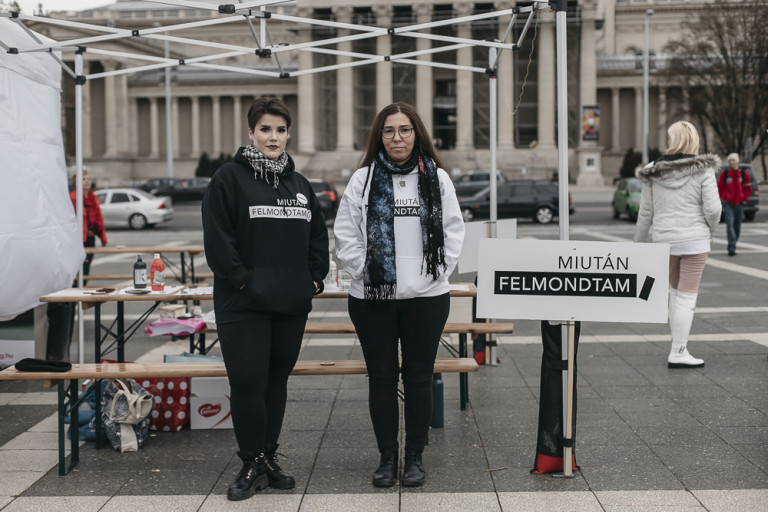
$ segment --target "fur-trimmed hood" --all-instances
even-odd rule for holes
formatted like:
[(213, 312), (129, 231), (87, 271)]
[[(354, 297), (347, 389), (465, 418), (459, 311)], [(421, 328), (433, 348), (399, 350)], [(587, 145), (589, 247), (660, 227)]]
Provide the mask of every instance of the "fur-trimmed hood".
[(689, 177), (698, 173), (707, 172), (715, 173), (721, 163), (720, 157), (714, 154), (694, 155), (666, 155), (658, 160), (636, 170), (636, 177), (647, 182), (651, 181), (667, 188), (679, 188), (686, 182)]

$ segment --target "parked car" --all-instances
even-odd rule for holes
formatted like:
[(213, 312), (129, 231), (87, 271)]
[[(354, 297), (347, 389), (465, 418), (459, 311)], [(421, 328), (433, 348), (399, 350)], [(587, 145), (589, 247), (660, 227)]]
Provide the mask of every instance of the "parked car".
[(174, 201), (197, 200), (201, 200), (210, 181), (209, 177), (183, 178), (174, 178), (166, 177), (164, 178), (152, 178), (141, 184), (138, 188), (157, 196), (168, 196)]
[(339, 205), (340, 199), (339, 195), (336, 190), (335, 184), (331, 181), (327, 179), (308, 179), (317, 197), (322, 209), (325, 220), (335, 218), (337, 210)]
[(128, 227), (139, 230), (172, 220), (173, 210), (171, 199), (167, 197), (157, 197), (142, 190), (131, 188), (115, 188), (95, 191), (100, 203), (106, 227)]
[(635, 221), (637, 220), (642, 189), (642, 182), (636, 178), (621, 178), (617, 183), (617, 187), (614, 193), (612, 202), (613, 212), (613, 218), (618, 219), (623, 214), (627, 214), (630, 220)]
[[(473, 196), (484, 189), (490, 186), (490, 171), (470, 171), (458, 177), (454, 180), (454, 184), (456, 191), (456, 195), (460, 198)], [(505, 184), (507, 180), (501, 172), (497, 170), (497, 185)]]
[[(748, 172), (751, 181), (752, 189), (751, 195), (746, 204), (744, 210), (744, 219), (747, 221), (754, 221), (756, 213), (759, 209), (759, 201), (758, 182), (754, 170), (750, 164), (738, 164), (741, 170)], [(728, 168), (728, 166), (721, 166), (718, 176), (718, 182), (720, 174)]]
[[(544, 224), (552, 222), (559, 212), (559, 199), (558, 184), (545, 181), (511, 181), (497, 186), (497, 218), (531, 218), (536, 222)], [(460, 198), (459, 202), (463, 218), (467, 222), (480, 219), (490, 219), (490, 187), (488, 186), (470, 198)], [(569, 214), (575, 213), (569, 193), (568, 203), (569, 207)]]

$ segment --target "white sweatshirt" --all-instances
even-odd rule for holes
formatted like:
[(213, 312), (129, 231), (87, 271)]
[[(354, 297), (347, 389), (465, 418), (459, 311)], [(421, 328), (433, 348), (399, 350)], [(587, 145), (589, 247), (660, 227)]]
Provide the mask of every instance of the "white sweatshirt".
[[(423, 251), (418, 192), (418, 181), (417, 168), (407, 175), (393, 175), (395, 217), (394, 222), (396, 262), (396, 299), (435, 296), (449, 292), (448, 279), (458, 261), (464, 237), (464, 224), (453, 184), (448, 175), (442, 168), (437, 170), (441, 193), (446, 270), (436, 281), (422, 272)], [(373, 171), (364, 166), (354, 173), (345, 190), (339, 206), (334, 225), (336, 255), (342, 269), (350, 273), (352, 280), (349, 292), (355, 298), (364, 298), (363, 285), (363, 273), (366, 257), (366, 221), (368, 198)]]

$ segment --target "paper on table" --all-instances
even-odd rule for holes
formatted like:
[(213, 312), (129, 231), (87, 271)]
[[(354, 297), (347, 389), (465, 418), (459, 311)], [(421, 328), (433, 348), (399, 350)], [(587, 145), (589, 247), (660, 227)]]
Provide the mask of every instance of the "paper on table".
[(196, 288), (185, 288), (182, 292), (182, 294), (187, 295), (211, 295), (213, 292), (213, 287), (200, 287)]

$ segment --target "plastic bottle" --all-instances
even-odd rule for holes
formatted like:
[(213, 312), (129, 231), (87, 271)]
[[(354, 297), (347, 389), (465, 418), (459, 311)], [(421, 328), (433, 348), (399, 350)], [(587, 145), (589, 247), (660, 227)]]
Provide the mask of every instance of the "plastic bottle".
[(159, 253), (155, 253), (153, 261), (150, 268), (150, 275), (151, 287), (152, 291), (163, 291), (164, 289), (165, 278), (164, 275), (164, 264), (161, 259)]
[(338, 288), (337, 277), (337, 267), (335, 262), (331, 256), (330, 262), (330, 266), (329, 271), (327, 275), (324, 280), (324, 288), (330, 290), (334, 290)]
[(143, 262), (141, 254), (139, 254), (133, 266), (133, 287), (136, 289), (142, 289), (146, 288), (147, 284), (147, 273), (146, 264), (147, 263)]

